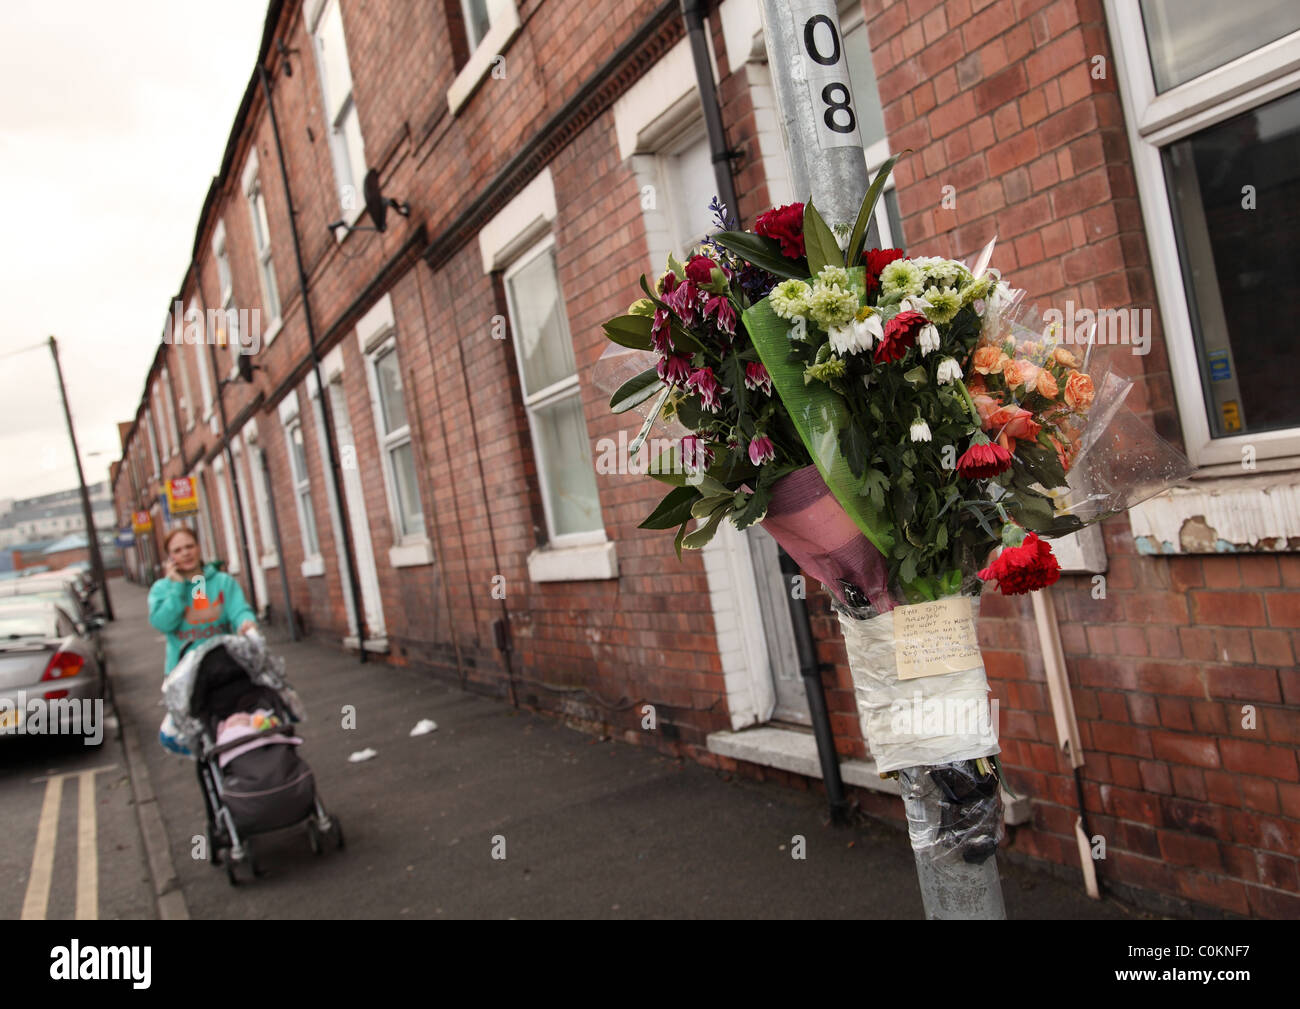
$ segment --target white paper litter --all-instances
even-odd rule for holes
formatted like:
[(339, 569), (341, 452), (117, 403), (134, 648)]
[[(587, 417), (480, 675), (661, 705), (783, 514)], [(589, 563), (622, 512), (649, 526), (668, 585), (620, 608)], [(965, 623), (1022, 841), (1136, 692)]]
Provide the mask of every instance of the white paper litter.
[(366, 749), (354, 752), (348, 758), (349, 762), (357, 763), (369, 760), (377, 756), (377, 751), (371, 748)]
[(437, 726), (433, 720), (429, 719), (421, 719), (408, 734), (412, 737), (423, 735), (436, 730)]

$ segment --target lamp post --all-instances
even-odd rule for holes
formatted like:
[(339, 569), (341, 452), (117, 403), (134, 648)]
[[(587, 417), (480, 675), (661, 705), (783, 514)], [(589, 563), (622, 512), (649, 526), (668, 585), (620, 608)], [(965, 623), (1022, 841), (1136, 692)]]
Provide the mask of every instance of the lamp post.
[(104, 615), (110, 620), (115, 619), (110, 598), (88, 491), (86, 485), (59, 359), (56, 338), (51, 334), (48, 343), (53, 358), (79, 482), (79, 487), (93, 576), (99, 587), (103, 602)]

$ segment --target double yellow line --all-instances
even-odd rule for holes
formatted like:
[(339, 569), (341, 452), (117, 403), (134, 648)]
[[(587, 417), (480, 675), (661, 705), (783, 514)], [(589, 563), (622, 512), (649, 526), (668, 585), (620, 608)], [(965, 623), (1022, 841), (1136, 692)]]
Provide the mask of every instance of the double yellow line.
[(78, 779), (77, 875), (75, 909), (75, 920), (96, 920), (98, 916), (98, 874), (97, 827), (95, 797), (95, 774), (116, 769), (116, 764), (34, 779), (33, 783), (46, 782), (46, 787), (39, 822), (31, 870), (20, 920), (45, 920), (53, 878), (55, 852), (64, 779), (74, 777)]

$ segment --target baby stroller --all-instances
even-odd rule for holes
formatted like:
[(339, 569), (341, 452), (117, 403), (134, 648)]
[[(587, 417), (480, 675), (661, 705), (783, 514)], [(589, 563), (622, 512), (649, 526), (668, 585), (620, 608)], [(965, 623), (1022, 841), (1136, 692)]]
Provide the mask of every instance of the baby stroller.
[(239, 883), (238, 866), (246, 865), (252, 877), (260, 876), (251, 837), (296, 826), (304, 826), (312, 852), (319, 855), (331, 834), (338, 849), (345, 845), (339, 818), (328, 814), (318, 796), (312, 771), (296, 750), (303, 740), (293, 734), (293, 726), (306, 716), (300, 701), (283, 676), (283, 660), (269, 654), (263, 639), (256, 634), (216, 636), (188, 649), (164, 682), (163, 691), (169, 714), (163, 733), (164, 746), (193, 756), (207, 815), (207, 842), (214, 868), (224, 864), (230, 885)]

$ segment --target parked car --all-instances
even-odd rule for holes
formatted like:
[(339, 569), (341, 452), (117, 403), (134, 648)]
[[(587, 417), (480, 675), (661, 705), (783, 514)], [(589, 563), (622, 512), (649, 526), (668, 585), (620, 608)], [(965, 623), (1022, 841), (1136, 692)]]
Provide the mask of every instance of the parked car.
[(90, 641), (94, 649), (97, 661), (102, 665), (107, 665), (101, 631), (105, 623), (103, 617), (95, 611), (89, 602), (82, 599), (73, 588), (55, 580), (22, 579), (17, 581), (0, 582), (0, 610), (13, 606), (21, 606), (34, 602), (47, 602), (59, 605), (73, 621), (78, 634)]
[[(17, 732), (21, 723), (25, 732), (32, 732), (31, 712), (33, 702), (63, 701), (106, 701), (107, 681), (105, 669), (96, 658), (93, 644), (79, 633), (71, 616), (56, 603), (35, 601), (24, 605), (6, 605), (0, 609), (0, 737)], [(68, 705), (60, 705), (56, 710), (60, 720), (59, 732), (92, 733), (103, 722), (92, 712), (85, 713), (85, 704), (74, 712)], [(56, 715), (53, 710), (46, 717), (46, 723)]]

